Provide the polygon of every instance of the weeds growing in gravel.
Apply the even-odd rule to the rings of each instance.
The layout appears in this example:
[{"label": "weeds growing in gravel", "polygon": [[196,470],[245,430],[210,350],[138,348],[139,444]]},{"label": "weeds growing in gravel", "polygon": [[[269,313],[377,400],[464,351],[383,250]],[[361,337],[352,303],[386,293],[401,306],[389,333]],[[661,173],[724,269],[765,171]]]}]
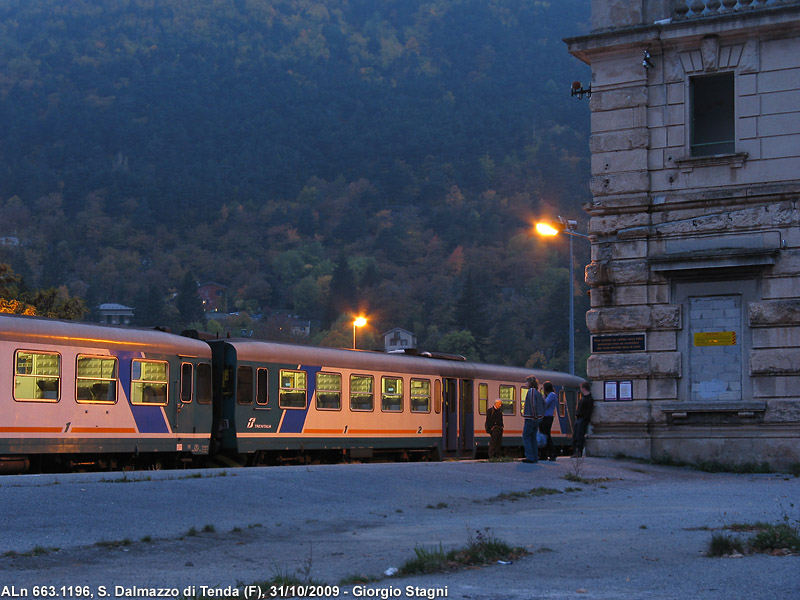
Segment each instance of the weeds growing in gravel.
[{"label": "weeds growing in gravel", "polygon": [[[693,462],[685,461],[675,458],[669,455],[665,455],[640,462],[664,466],[685,467],[691,468],[705,472],[717,473],[721,472],[743,474],[756,474],[773,473],[775,472],[767,462],[755,462],[739,463],[723,462],[714,460]],[[626,460],[638,460],[634,458],[618,455],[617,458],[623,458]]]},{"label": "weeds growing in gravel", "polygon": [[130,546],[133,542],[128,538],[124,538],[126,539],[113,541],[109,540],[101,540],[95,543],[95,545],[101,547],[110,549],[115,548],[126,546]]},{"label": "weeds growing in gravel", "polygon": [[7,558],[40,556],[45,555],[51,552],[57,552],[61,549],[57,547],[46,547],[38,545],[26,552],[9,551],[5,552],[2,556]]},{"label": "weeds growing in gravel", "polygon": [[[537,497],[560,494],[564,492],[557,489],[540,487],[526,491],[501,493],[497,496],[488,499],[489,502],[504,501],[512,501],[512,502],[531,497]],[[483,501],[476,500],[476,502],[481,502]]]},{"label": "weeds growing in gravel", "polygon": [[[295,570],[294,575],[276,568],[275,574],[270,579],[251,583],[251,585],[260,587],[261,593],[260,598],[274,598],[273,592],[276,590],[284,590],[288,593],[291,593],[293,587],[300,586],[325,586],[323,582],[317,581],[311,578],[311,573],[313,565],[313,547],[309,544],[309,552],[303,564]],[[243,583],[239,582],[238,587],[244,587]]]},{"label": "weeds growing in gravel", "polygon": [[466,566],[477,566],[493,563],[499,560],[508,561],[528,554],[526,549],[518,547],[512,547],[496,537],[487,529],[476,531],[475,537],[469,536],[468,546],[462,548],[445,551],[441,544],[436,548],[428,548],[417,546],[414,551],[415,557],[405,562],[399,569],[399,575],[410,575],[432,573],[452,570]]},{"label": "weeds growing in gravel", "polygon": [[[758,553],[787,554],[800,552],[800,520],[792,521],[787,512],[785,512],[781,523],[773,524],[762,522],[758,522],[751,524],[736,523],[725,528],[739,533],[748,532],[752,534],[746,539],[718,534],[713,534],[706,555],[714,557],[724,556],[733,554]],[[794,504],[790,504],[790,508],[794,509]]]},{"label": "weeds growing in gravel", "polygon": [[351,585],[366,584],[381,581],[381,577],[377,577],[360,574],[354,574],[343,578],[339,581],[338,585],[343,586]]},{"label": "weeds growing in gravel", "polygon": [[741,539],[723,534],[716,533],[712,535],[706,555],[710,557],[718,557],[736,554],[744,554],[744,544]]},{"label": "weeds growing in gravel", "polygon": [[620,478],[586,478],[576,475],[572,473],[568,473],[564,475],[563,474],[562,479],[573,482],[586,484],[588,485],[602,483],[617,480]]}]

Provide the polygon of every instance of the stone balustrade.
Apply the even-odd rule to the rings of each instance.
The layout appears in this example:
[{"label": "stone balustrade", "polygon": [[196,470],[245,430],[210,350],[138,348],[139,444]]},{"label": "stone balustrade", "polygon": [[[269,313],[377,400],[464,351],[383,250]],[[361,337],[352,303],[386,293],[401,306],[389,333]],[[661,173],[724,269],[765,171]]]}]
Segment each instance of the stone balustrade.
[{"label": "stone balustrade", "polygon": [[676,18],[679,19],[714,16],[732,12],[776,7],[781,5],[800,4],[797,0],[677,0],[675,10]]}]

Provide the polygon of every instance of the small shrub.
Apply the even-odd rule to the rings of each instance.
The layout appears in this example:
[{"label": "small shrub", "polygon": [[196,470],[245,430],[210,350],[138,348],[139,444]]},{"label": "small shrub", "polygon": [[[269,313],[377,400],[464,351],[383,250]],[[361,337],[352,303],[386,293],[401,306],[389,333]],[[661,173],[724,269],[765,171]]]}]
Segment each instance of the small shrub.
[{"label": "small shrub", "polygon": [[399,568],[399,574],[403,575],[426,574],[451,570],[465,566],[476,566],[493,563],[499,560],[507,561],[528,554],[524,548],[512,547],[491,534],[488,529],[478,531],[475,538],[470,537],[468,545],[464,548],[451,550],[446,553],[440,543],[438,548],[429,549],[419,546],[415,547],[415,557],[407,561]]},{"label": "small shrub", "polygon": [[429,549],[419,546],[414,548],[415,557],[406,561],[397,571],[402,575],[426,574],[438,572],[445,569],[447,559],[447,555],[441,545],[437,548]]},{"label": "small shrub", "polygon": [[707,556],[712,557],[719,557],[738,553],[740,554],[744,552],[744,544],[740,539],[722,534],[714,534],[711,539],[707,553]]},{"label": "small shrub", "polygon": [[581,483],[589,485],[602,483],[616,480],[616,478],[586,478],[576,475],[573,473],[568,473],[564,475],[563,474],[562,479],[573,482],[577,483]]},{"label": "small shrub", "polygon": [[451,554],[448,558],[454,559],[464,564],[471,565],[478,565],[508,559],[516,550],[510,546],[494,536],[487,529],[482,532],[478,531],[475,539],[470,539],[468,546],[464,549]]},{"label": "small shrub", "polygon": [[[497,496],[487,499],[491,502],[502,501],[510,501],[512,502],[527,498],[561,494],[560,490],[551,488],[539,487],[528,491],[518,492],[512,492],[502,493]],[[481,502],[479,499],[474,502]]]},{"label": "small shrub", "polygon": [[786,523],[782,523],[777,525],[770,525],[755,534],[750,540],[750,545],[753,550],[763,552],[768,552],[774,550],[786,549],[794,551],[800,551],[800,534],[797,529]]}]

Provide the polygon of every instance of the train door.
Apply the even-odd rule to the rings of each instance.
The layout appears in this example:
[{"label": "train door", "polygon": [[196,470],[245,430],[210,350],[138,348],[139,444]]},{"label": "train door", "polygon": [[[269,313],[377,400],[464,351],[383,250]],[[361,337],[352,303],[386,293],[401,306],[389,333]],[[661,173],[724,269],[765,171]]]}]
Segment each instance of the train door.
[{"label": "train door", "polygon": [[458,457],[473,453],[474,431],[473,396],[474,386],[472,380],[462,380],[446,378],[444,384],[443,430],[445,452]]},{"label": "train door", "polygon": [[194,433],[193,428],[194,426],[196,402],[194,401],[195,385],[194,377],[195,365],[190,362],[182,361],[180,365],[177,384],[178,396],[177,401],[173,404],[174,408],[174,431],[177,433]]},{"label": "train door", "polygon": [[456,379],[444,378],[443,401],[443,423],[444,445],[445,453],[455,453],[459,450],[458,441],[458,419],[459,415],[458,408],[458,382]]},{"label": "train door", "polygon": [[577,389],[564,387],[559,394],[559,403],[557,413],[560,425],[561,431],[565,438],[564,442],[566,446],[570,446],[572,442],[575,415],[577,400]]},{"label": "train door", "polygon": [[[178,397],[175,403],[174,422],[174,429],[176,433],[193,434],[210,431],[212,418],[212,376],[210,363],[194,363],[184,360],[180,365],[179,378],[177,383]],[[207,442],[202,443],[198,440],[190,442],[181,450],[194,452],[207,452]]]},{"label": "train door", "polygon": [[475,448],[474,443],[474,385],[472,380],[461,380],[460,391],[460,423],[461,421],[459,440],[459,456],[474,455]]},{"label": "train door", "polygon": [[[277,431],[280,418],[280,411],[274,410],[277,398],[278,374],[283,372],[273,368],[271,372],[268,366],[238,362],[235,373],[235,390],[229,402],[232,416],[227,426],[233,429],[230,439],[235,438],[236,450],[242,454],[250,454],[259,450],[267,449],[269,436]],[[291,370],[292,384],[305,388],[305,372]],[[302,383],[299,376],[303,374]]]}]

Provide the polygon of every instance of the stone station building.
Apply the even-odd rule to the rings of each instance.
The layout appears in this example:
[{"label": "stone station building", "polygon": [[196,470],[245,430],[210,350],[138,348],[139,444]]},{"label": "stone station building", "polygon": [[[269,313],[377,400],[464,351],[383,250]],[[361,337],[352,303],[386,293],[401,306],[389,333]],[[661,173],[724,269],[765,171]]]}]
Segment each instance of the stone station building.
[{"label": "stone station building", "polygon": [[[570,53],[591,66],[591,137],[592,167],[589,233],[592,237],[592,259],[585,272],[592,304],[586,319],[593,339],[588,369],[597,403],[588,450],[592,454],[738,463],[766,461],[778,468],[800,462],[800,131],[800,0],[592,0],[592,29],[589,35],[566,39]],[[589,81],[572,85],[588,96]]]}]

